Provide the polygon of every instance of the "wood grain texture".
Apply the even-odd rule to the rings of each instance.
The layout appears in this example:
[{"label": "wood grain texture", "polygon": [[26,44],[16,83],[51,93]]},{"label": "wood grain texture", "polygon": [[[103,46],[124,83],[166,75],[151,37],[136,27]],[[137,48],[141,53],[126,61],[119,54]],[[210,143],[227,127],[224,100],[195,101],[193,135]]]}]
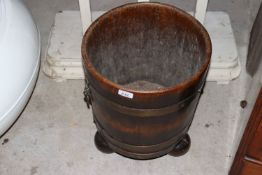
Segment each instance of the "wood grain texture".
[{"label": "wood grain texture", "polygon": [[243,161],[243,166],[239,175],[261,175],[262,173],[262,166],[261,164],[257,164],[257,163],[246,160]]},{"label": "wood grain texture", "polygon": [[[260,161],[262,161],[262,118],[261,120],[262,116],[262,115],[259,116],[261,121],[259,126],[255,134],[254,139],[250,145],[247,152],[248,156],[249,156],[256,159]],[[262,109],[262,106],[261,107]],[[261,173],[262,175],[262,172]]]},{"label": "wood grain texture", "polygon": [[[194,18],[183,11],[173,6],[157,3],[133,3],[115,9],[105,14],[92,24],[84,36],[82,48],[83,61],[91,97],[94,120],[100,134],[111,149],[115,152],[130,158],[143,160],[157,158],[166,154],[174,150],[179,153],[190,145],[187,133],[192,121],[205,80],[211,57],[211,42],[208,33]],[[145,81],[151,90],[140,87]],[[128,84],[139,85],[138,91],[133,86],[123,87]],[[104,145],[99,140],[96,145]],[[159,89],[159,85],[165,86]]]}]

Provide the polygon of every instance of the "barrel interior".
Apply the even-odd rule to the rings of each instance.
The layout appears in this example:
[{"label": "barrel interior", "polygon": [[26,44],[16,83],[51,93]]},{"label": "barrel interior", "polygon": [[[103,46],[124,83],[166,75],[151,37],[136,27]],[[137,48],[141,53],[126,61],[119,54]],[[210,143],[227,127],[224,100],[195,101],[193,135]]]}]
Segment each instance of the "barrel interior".
[{"label": "barrel interior", "polygon": [[86,48],[89,60],[97,72],[107,79],[117,84],[133,90],[155,90],[168,87],[172,87],[189,79],[202,67],[206,60],[205,51],[206,47],[202,30],[202,28],[198,25],[192,19],[171,7],[165,7],[158,5],[134,5],[121,8],[113,11],[105,15],[95,22],[91,28],[92,32],[88,37]]}]

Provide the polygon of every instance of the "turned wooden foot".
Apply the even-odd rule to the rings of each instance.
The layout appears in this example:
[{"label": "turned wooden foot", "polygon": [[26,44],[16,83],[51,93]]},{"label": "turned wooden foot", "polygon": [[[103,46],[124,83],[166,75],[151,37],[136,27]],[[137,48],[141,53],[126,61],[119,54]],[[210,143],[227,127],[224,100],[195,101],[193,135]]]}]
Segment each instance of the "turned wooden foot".
[{"label": "turned wooden foot", "polygon": [[174,156],[176,157],[181,156],[187,153],[191,145],[191,140],[189,135],[187,134],[186,134],[179,143],[176,144],[174,148],[169,154],[169,155]]},{"label": "turned wooden foot", "polygon": [[110,148],[105,140],[102,135],[98,132],[96,132],[94,139],[95,145],[98,150],[104,153],[108,154],[113,153],[112,149]]}]

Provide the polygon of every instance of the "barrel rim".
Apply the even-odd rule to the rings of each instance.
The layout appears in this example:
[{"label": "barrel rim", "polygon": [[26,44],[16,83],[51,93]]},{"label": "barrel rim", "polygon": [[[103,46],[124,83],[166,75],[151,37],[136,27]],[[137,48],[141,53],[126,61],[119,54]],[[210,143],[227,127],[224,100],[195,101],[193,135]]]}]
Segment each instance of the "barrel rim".
[{"label": "barrel rim", "polygon": [[[82,42],[81,49],[83,65],[92,76],[102,84],[105,85],[107,89],[117,91],[121,89],[132,93],[135,95],[146,95],[159,94],[174,93],[190,87],[196,84],[201,78],[201,77],[205,75],[209,67],[211,59],[212,49],[212,45],[210,37],[207,31],[203,25],[197,20],[192,16],[183,10],[179,8],[172,5],[163,3],[155,2],[143,2],[137,3],[129,3],[112,9],[107,12],[95,20],[90,26],[85,33]],[[98,72],[93,65],[88,55],[88,52],[86,48],[88,39],[92,33],[93,30],[97,23],[118,10],[122,10],[133,6],[160,6],[160,8],[168,8],[175,11],[181,15],[187,18],[193,24],[198,27],[200,32],[203,37],[206,48],[205,47],[204,58],[205,62],[203,63],[201,67],[191,78],[180,83],[174,86],[167,87],[159,89],[153,90],[146,90],[148,91],[130,89],[122,86],[108,79]]]}]

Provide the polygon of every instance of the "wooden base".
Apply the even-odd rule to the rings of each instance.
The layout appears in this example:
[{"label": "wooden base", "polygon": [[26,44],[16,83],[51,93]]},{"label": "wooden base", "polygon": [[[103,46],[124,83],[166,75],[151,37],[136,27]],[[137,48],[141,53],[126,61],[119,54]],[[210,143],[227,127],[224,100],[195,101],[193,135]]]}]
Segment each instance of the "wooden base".
[{"label": "wooden base", "polygon": [[104,153],[109,154],[113,153],[113,150],[109,147],[107,143],[103,137],[99,132],[96,132],[94,139],[95,145],[98,150]]},{"label": "wooden base", "polygon": [[[189,135],[187,133],[181,140],[180,142],[176,144],[174,148],[169,154],[170,155],[176,157],[182,156],[187,153],[190,148],[191,144],[191,140]],[[94,139],[95,144],[97,149],[103,153],[108,154],[114,153],[114,152],[110,147],[106,141],[103,137],[99,132],[96,132]],[[148,159],[143,159],[146,160]],[[132,159],[134,159],[133,157]],[[139,160],[141,160],[140,158]]]},{"label": "wooden base", "polygon": [[187,133],[175,147],[174,147],[173,151],[172,151],[168,154],[175,157],[181,156],[185,154],[189,151],[191,144],[191,140],[189,135]]}]

